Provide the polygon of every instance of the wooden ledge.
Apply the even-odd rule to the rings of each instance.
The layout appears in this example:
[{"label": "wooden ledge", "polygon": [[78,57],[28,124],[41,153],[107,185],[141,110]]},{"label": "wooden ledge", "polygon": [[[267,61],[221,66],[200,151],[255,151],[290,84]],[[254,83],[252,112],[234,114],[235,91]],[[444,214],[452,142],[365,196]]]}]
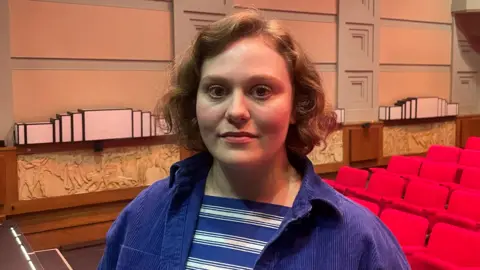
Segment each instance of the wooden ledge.
[{"label": "wooden ledge", "polygon": [[17,201],[11,204],[6,207],[7,214],[8,216],[28,213],[45,211],[75,207],[123,201],[132,200],[144,189],[148,186],[143,187],[139,187],[120,189],[87,193],[63,196],[28,200]]},{"label": "wooden ledge", "polygon": [[457,116],[446,116],[444,117],[423,118],[417,119],[411,119],[391,120],[386,120],[382,121],[382,122],[384,126],[393,126],[412,125],[427,124],[454,121],[457,119]]},{"label": "wooden ledge", "polygon": [[314,165],[314,170],[316,174],[323,174],[337,172],[343,165],[344,167],[344,163],[340,162],[336,162],[338,163],[334,163],[322,164]]},{"label": "wooden ledge", "polygon": [[175,144],[177,139],[176,135],[162,135],[164,136],[159,136],[135,138],[120,139],[99,141],[77,142],[56,143],[44,144],[20,145],[16,146],[17,154],[18,155],[36,154],[68,151],[83,150],[90,149],[94,151],[100,151],[106,148],[123,147],[146,146],[148,145]]}]

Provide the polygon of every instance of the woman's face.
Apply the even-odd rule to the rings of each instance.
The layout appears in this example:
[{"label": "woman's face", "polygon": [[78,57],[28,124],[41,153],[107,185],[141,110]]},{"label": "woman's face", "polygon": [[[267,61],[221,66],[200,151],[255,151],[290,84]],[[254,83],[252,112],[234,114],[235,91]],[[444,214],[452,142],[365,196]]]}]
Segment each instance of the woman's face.
[{"label": "woman's face", "polygon": [[264,39],[259,38],[246,38],[238,41],[229,46],[224,52],[204,62],[201,71],[201,79],[197,94],[196,113],[202,139],[210,153],[220,162],[229,165],[248,166],[255,165],[273,158],[279,153],[285,149],[285,141],[289,126],[293,122],[292,113],[293,93],[289,74],[286,63],[280,54],[265,43]]}]

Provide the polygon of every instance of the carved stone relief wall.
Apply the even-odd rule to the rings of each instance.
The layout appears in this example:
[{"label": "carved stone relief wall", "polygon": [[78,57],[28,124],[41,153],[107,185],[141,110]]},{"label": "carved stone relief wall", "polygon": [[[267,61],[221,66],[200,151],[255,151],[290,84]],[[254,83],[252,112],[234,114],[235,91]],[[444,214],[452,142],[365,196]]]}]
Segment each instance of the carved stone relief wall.
[{"label": "carved stone relief wall", "polygon": [[427,124],[389,127],[383,127],[383,155],[386,156],[412,154],[423,153],[427,151],[430,146],[434,144],[448,145],[455,146],[456,126],[454,121],[450,121],[448,122]]},{"label": "carved stone relief wall", "polygon": [[314,165],[318,165],[332,163],[338,163],[343,161],[343,130],[337,130],[330,135],[327,139],[327,144],[325,149],[323,151],[322,147],[315,147],[312,152],[308,156]]},{"label": "carved stone relief wall", "polygon": [[100,153],[95,153],[91,151],[82,150],[71,152],[65,152],[42,154],[18,155],[19,196],[20,200],[27,200],[109,190],[142,186],[147,186],[158,180],[165,178],[169,173],[170,166],[180,159],[179,148],[175,145],[155,145],[141,147],[109,148]]}]

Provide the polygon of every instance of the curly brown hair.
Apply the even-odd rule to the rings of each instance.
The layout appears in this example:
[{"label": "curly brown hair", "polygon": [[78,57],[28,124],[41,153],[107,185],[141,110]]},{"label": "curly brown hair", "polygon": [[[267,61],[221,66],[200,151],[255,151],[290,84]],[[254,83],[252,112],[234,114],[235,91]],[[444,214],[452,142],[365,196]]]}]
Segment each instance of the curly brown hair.
[{"label": "curly brown hair", "polygon": [[157,105],[156,110],[158,115],[162,115],[165,119],[167,131],[177,133],[180,145],[190,150],[197,151],[205,151],[206,147],[201,137],[196,116],[196,98],[201,76],[201,69],[205,60],[216,56],[225,50],[227,46],[241,39],[249,37],[262,37],[284,58],[287,64],[292,83],[294,118],[296,122],[289,127],[285,144],[287,149],[301,155],[305,155],[311,152],[315,146],[326,145],[326,137],[336,128],[336,114],[327,105],[321,80],[311,61],[289,33],[274,20],[265,20],[256,10],[248,10],[233,14],[214,23],[199,31],[192,45],[180,61],[172,73],[171,88]]}]

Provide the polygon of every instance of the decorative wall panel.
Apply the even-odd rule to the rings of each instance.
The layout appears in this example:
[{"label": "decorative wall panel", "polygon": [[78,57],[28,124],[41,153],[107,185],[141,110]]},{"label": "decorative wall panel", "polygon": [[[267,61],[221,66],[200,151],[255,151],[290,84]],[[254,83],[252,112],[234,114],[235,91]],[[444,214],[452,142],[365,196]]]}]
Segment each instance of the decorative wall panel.
[{"label": "decorative wall panel", "polygon": [[456,126],[454,121],[450,121],[448,122],[415,125],[395,126],[387,126],[383,128],[383,156],[414,154],[418,154],[426,152],[431,145],[435,144],[455,146]]},{"label": "decorative wall panel", "polygon": [[142,186],[147,186],[158,180],[165,178],[169,173],[169,169],[172,164],[180,159],[178,145],[157,145],[151,146],[120,148],[109,148],[100,153],[89,151],[62,152],[56,153],[24,155],[18,155],[19,196],[21,200],[26,200],[69,195]]},{"label": "decorative wall panel", "polygon": [[480,54],[475,53],[464,36],[454,23],[453,28],[453,52],[452,59],[453,57],[452,66],[452,93],[451,97],[453,102],[458,102],[460,106],[459,108],[460,114],[474,114],[480,112]]},{"label": "decorative wall panel", "polygon": [[351,96],[350,102],[356,106],[356,108],[367,109],[372,108],[373,104],[372,103],[373,81],[373,72],[348,72],[347,76],[349,84],[349,93]]},{"label": "decorative wall panel", "polygon": [[232,4],[230,1],[220,0],[196,1],[198,0],[183,0],[181,1],[173,1],[174,35],[174,51],[175,59],[179,59],[185,52],[188,49],[197,33],[200,29],[222,18],[231,11]]},{"label": "decorative wall panel", "polygon": [[378,53],[379,27],[378,0],[357,0],[353,1],[339,1],[338,30],[339,39],[338,70],[338,101],[337,106],[340,108],[345,108],[346,119],[350,122],[377,120],[378,67]]},{"label": "decorative wall panel", "polygon": [[319,165],[323,164],[336,163],[343,162],[343,130],[337,130],[330,135],[327,139],[327,145],[324,151],[321,147],[314,148],[312,152],[308,156],[314,165]]}]

